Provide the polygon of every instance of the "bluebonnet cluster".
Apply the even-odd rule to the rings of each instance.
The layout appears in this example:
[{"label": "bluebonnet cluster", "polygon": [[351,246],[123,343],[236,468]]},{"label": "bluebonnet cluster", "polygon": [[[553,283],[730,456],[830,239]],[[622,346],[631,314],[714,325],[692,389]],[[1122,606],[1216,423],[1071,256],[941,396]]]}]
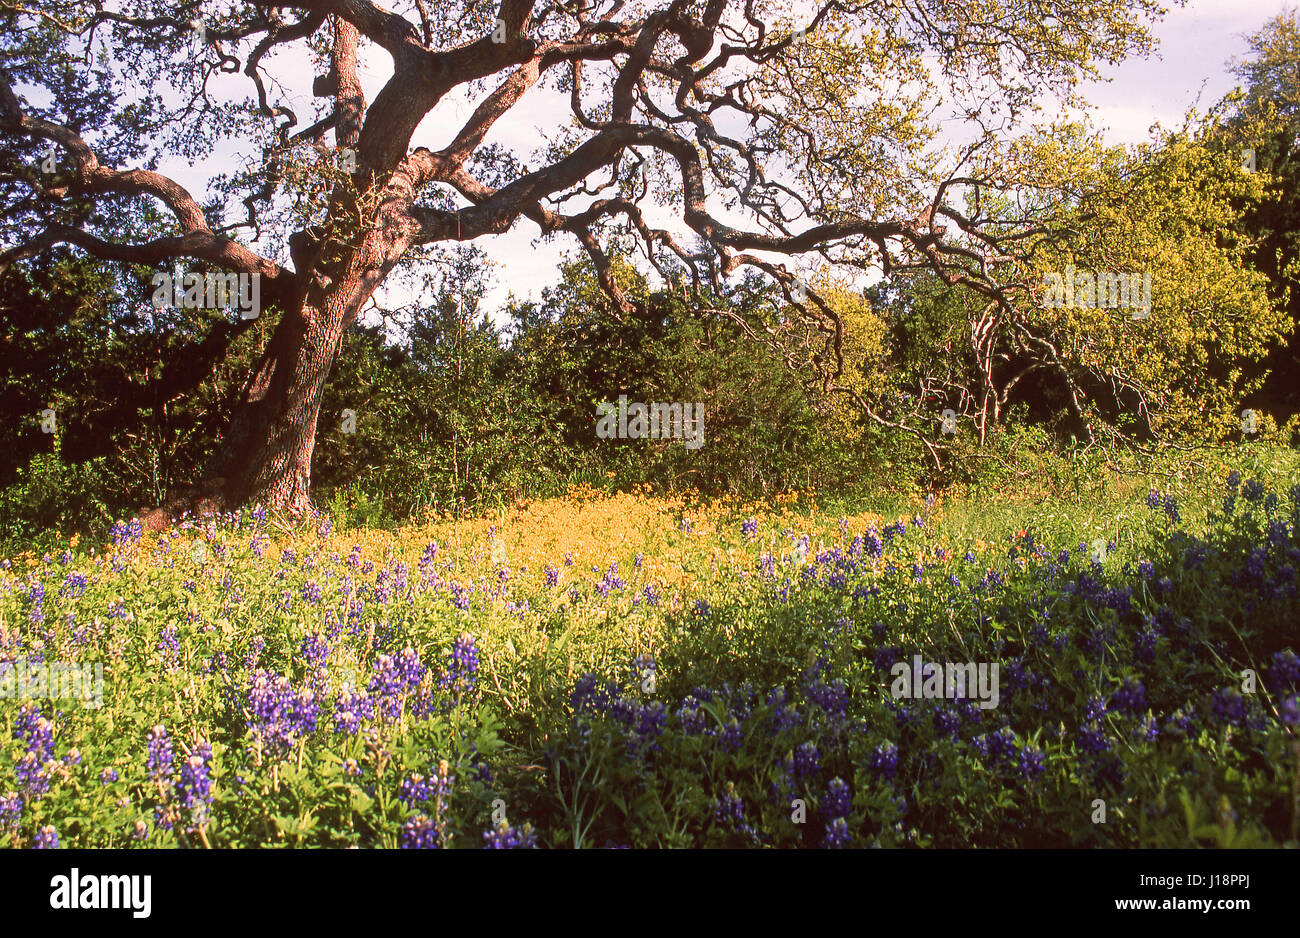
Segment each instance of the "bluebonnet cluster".
[{"label": "bluebonnet cluster", "polygon": [[153,779],[161,779],[170,774],[172,767],[173,753],[170,739],[165,728],[161,725],[156,725],[147,735],[146,771]]},{"label": "bluebonnet cluster", "polygon": [[309,668],[316,669],[324,666],[330,656],[330,647],[325,638],[318,632],[312,632],[303,638],[299,648],[299,655]]},{"label": "bluebonnet cluster", "polygon": [[851,808],[851,793],[848,785],[842,779],[837,776],[828,783],[827,791],[821,805],[823,814],[829,818],[843,818],[849,815]]},{"label": "bluebonnet cluster", "polygon": [[129,522],[117,521],[111,527],[109,533],[114,545],[119,547],[128,546],[140,540],[143,535],[143,527],[139,518],[134,518]]},{"label": "bluebonnet cluster", "polygon": [[1146,690],[1142,682],[1135,677],[1131,677],[1112,695],[1110,703],[1113,708],[1119,711],[1134,714],[1142,712],[1146,707]]},{"label": "bluebonnet cluster", "polygon": [[823,846],[829,849],[843,848],[849,845],[851,838],[846,819],[840,816],[826,824]]},{"label": "bluebonnet cluster", "polygon": [[213,800],[211,770],[212,749],[208,742],[201,740],[188,757],[184,759],[176,786],[177,799],[179,806],[190,812],[191,828],[199,828],[207,823],[209,807]]},{"label": "bluebonnet cluster", "polygon": [[891,743],[885,743],[878,746],[870,755],[868,761],[868,767],[881,778],[892,778],[896,775],[899,764],[899,750],[897,746]]},{"label": "bluebonnet cluster", "polygon": [[602,596],[607,596],[613,591],[623,590],[628,584],[618,576],[618,565],[616,561],[610,565],[608,570],[601,581],[596,584],[595,588],[597,593]]},{"label": "bluebonnet cluster", "polygon": [[418,814],[407,821],[402,830],[401,845],[402,849],[435,849],[442,846],[441,833],[433,820],[426,815]]},{"label": "bluebonnet cluster", "polygon": [[537,845],[537,836],[531,825],[527,822],[517,828],[504,822],[483,833],[484,849],[535,849]]},{"label": "bluebonnet cluster", "polygon": [[15,792],[11,791],[0,797],[0,833],[10,834],[17,830],[21,822],[24,805],[23,799]]},{"label": "bluebonnet cluster", "polygon": [[377,713],[384,719],[395,720],[399,718],[408,697],[413,697],[418,694],[426,670],[414,650],[408,647],[397,657],[386,654],[377,655],[374,672],[367,688]]},{"label": "bluebonnet cluster", "polygon": [[334,711],[334,724],[336,734],[352,736],[357,733],[362,722],[373,720],[375,713],[374,702],[365,689],[345,689],[336,699]]},{"label": "bluebonnet cluster", "polygon": [[281,757],[300,739],[315,733],[320,709],[313,691],[308,688],[295,691],[286,677],[264,669],[259,669],[251,676],[246,706],[251,715],[246,724],[260,745],[272,756]]},{"label": "bluebonnet cluster", "polygon": [[178,628],[174,625],[169,624],[162,629],[156,649],[163,657],[169,667],[174,667],[178,664],[179,642]]},{"label": "bluebonnet cluster", "polygon": [[461,633],[455,640],[448,658],[448,663],[440,681],[440,686],[451,691],[458,697],[466,695],[472,691],[476,683],[479,666],[478,650],[474,637],[468,633]]}]

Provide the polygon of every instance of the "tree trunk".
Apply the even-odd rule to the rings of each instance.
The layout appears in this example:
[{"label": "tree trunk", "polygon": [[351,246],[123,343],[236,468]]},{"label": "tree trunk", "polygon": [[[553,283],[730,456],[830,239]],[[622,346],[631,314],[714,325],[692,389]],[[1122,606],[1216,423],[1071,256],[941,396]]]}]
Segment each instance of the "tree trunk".
[{"label": "tree trunk", "polygon": [[363,301],[357,297],[362,278],[356,273],[332,287],[321,297],[308,296],[298,308],[285,314],[246,387],[227,436],[205,475],[221,491],[221,500],[227,508],[252,503],[297,516],[313,509],[310,493],[311,466],[321,403],[327,380],[340,350],[342,339]]}]

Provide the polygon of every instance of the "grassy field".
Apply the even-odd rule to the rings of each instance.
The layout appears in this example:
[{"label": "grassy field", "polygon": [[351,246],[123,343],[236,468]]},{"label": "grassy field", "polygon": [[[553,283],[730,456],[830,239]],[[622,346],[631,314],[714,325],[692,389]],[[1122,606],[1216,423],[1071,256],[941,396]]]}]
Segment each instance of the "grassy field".
[{"label": "grassy field", "polygon": [[[584,490],[475,519],[433,520],[397,530],[348,529],[323,517],[295,526],[253,510],[218,521],[188,522],[155,539],[122,522],[100,544],[70,537],[46,554],[10,557],[0,577],[0,743],[0,844],[27,846],[981,846],[1254,846],[1297,842],[1298,743],[1300,467],[1294,453],[1241,448],[1123,472],[1102,464],[1004,487],[855,503],[794,494],[758,504]],[[921,661],[997,665],[997,702],[897,694],[894,664]],[[19,684],[62,662],[102,665],[102,706]]]}]

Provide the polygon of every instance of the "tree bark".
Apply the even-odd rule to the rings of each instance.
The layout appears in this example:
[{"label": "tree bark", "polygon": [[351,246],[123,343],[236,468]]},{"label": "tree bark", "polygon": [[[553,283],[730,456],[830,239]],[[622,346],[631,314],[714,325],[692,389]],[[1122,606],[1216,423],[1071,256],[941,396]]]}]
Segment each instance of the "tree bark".
[{"label": "tree bark", "polygon": [[205,475],[209,486],[219,488],[224,506],[258,505],[297,516],[311,511],[311,465],[324,390],[340,350],[343,336],[374,287],[354,264],[336,281],[319,277],[297,306],[286,311],[259,363],[246,384],[229,429]]}]

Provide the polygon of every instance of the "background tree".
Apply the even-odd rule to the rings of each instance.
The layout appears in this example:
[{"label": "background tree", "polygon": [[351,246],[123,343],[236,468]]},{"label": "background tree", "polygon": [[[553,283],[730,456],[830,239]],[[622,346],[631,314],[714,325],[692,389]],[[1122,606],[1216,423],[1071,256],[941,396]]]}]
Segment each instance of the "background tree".
[{"label": "background tree", "polygon": [[[987,259],[1016,251],[1016,225],[965,209],[972,191],[1000,188],[998,176],[977,171],[976,156],[994,151],[1047,91],[1067,97],[1096,63],[1151,49],[1144,22],[1162,11],[1154,0],[953,4],[945,0],[832,2],[792,15],[784,5],[726,0],[541,4],[528,0],[401,4],[393,11],[364,0],[215,4],[120,0],[55,0],[37,9],[7,2],[0,9],[0,120],[4,251],[0,269],[68,244],[101,259],[160,267],[175,261],[257,276],[274,330],[246,380],[229,426],[206,472],[205,493],[220,505],[256,500],[297,513],[310,506],[311,461],[325,387],[348,327],[394,269],[420,260],[420,246],[498,234],[526,221],[546,235],[569,234],[584,246],[621,317],[633,309],[611,274],[609,256],[636,242],[654,267],[672,260],[719,295],[726,275],[750,266],[776,280],[788,296],[795,277],[778,258],[816,251],[824,261],[887,273],[929,265],[946,280],[997,296]],[[567,95],[572,118],[535,152],[521,155],[489,140],[498,122],[545,87]],[[797,305],[807,324],[808,365],[830,389],[843,373],[841,320],[815,293]],[[209,194],[196,196],[156,169],[166,154],[201,160],[229,145],[242,149],[246,163],[213,179]],[[169,230],[140,240],[123,238],[113,219],[142,200],[167,209]],[[300,120],[287,90],[294,53],[320,67],[311,114]],[[464,90],[477,102],[469,119],[444,137],[422,126],[439,103]],[[215,323],[196,372],[222,356],[249,323]],[[376,68],[375,53],[388,57],[392,72],[372,101],[363,94],[359,63]],[[646,220],[651,201],[678,213],[692,245]],[[942,116],[970,142],[949,151],[937,137]]]}]

